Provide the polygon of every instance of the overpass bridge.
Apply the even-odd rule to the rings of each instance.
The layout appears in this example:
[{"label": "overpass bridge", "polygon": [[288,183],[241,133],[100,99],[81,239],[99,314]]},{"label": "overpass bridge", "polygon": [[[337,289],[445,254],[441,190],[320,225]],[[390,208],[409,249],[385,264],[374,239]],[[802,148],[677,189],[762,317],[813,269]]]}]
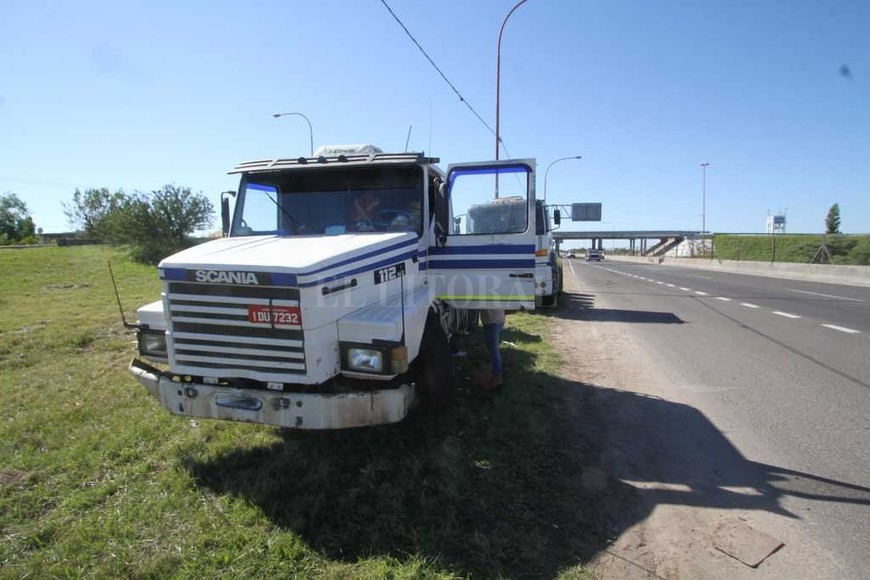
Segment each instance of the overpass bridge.
[{"label": "overpass bridge", "polygon": [[[662,255],[682,242],[687,239],[702,239],[702,232],[698,231],[667,230],[641,231],[568,231],[557,230],[552,232],[557,252],[561,243],[566,240],[589,240],[591,248],[603,249],[603,240],[627,240],[632,254],[656,256]],[[648,245],[650,241],[654,242],[652,246]]]}]

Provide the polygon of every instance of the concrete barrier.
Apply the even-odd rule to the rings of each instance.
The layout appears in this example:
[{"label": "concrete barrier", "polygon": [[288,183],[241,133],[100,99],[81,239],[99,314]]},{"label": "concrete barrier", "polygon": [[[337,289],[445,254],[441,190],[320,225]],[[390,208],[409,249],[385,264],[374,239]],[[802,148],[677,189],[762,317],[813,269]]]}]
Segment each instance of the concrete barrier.
[{"label": "concrete barrier", "polygon": [[831,265],[823,264],[800,264],[796,263],[739,261],[692,258],[658,257],[635,257],[609,255],[607,260],[658,264],[681,267],[709,270],[796,280],[870,287],[870,266]]}]

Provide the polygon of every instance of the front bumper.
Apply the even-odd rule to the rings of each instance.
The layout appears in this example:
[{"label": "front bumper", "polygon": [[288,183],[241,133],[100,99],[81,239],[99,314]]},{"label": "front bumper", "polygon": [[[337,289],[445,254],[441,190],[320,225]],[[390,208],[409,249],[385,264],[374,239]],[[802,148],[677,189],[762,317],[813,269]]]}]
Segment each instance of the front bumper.
[{"label": "front bumper", "polygon": [[350,428],[400,422],[406,415],[414,397],[414,387],[406,384],[392,389],[331,394],[271,392],[203,384],[195,382],[176,382],[155,368],[135,358],[129,364],[129,370],[146,389],[159,400],[162,406],[177,415],[268,424],[283,427],[313,430]]}]

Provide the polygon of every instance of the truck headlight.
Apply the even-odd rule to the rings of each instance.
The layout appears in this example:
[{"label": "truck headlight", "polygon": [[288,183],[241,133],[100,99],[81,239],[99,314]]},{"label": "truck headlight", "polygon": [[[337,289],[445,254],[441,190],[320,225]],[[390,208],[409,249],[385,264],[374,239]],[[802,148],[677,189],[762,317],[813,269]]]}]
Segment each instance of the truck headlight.
[{"label": "truck headlight", "polygon": [[138,347],[140,355],[147,358],[158,359],[167,359],[167,347],[165,331],[147,330],[140,330],[138,333]]},{"label": "truck headlight", "polygon": [[363,372],[379,373],[383,372],[383,353],[378,350],[362,348],[354,348],[352,347],[347,349],[347,362],[348,370]]}]

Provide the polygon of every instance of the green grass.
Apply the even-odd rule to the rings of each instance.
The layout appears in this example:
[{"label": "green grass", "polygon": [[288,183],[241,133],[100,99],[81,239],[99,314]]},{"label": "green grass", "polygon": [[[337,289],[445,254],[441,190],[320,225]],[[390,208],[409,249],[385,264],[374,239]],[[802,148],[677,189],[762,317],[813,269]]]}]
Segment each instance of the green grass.
[{"label": "green grass", "polygon": [[825,237],[818,235],[735,236],[729,235],[715,235],[714,240],[715,255],[717,259],[730,260],[791,262],[796,263],[810,263],[823,243],[827,245],[834,264],[845,265],[870,265],[870,236],[848,236],[838,235]]},{"label": "green grass", "polygon": [[111,258],[128,318],[134,318],[134,308],[160,296],[155,268],[132,264],[124,254],[98,246],[0,251],[0,408],[0,577],[248,577],[411,578],[584,576],[581,563],[600,545],[594,522],[595,504],[577,490],[585,446],[573,437],[559,380],[553,377],[560,361],[543,338],[551,319],[525,314],[510,315],[504,346],[506,386],[495,395],[476,390],[469,379],[487,359],[479,335],[463,338],[458,344],[469,356],[457,359],[460,385],[455,406],[438,417],[415,415],[399,425],[326,433],[284,433],[271,427],[175,417],[163,410],[125,370],[135,346],[121,325],[105,262]]}]

